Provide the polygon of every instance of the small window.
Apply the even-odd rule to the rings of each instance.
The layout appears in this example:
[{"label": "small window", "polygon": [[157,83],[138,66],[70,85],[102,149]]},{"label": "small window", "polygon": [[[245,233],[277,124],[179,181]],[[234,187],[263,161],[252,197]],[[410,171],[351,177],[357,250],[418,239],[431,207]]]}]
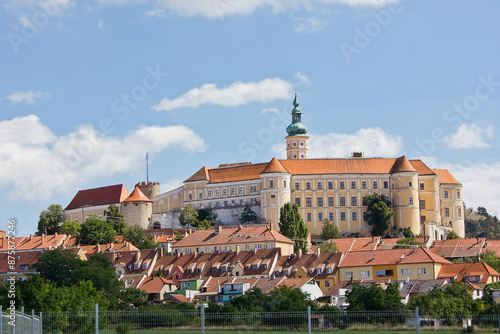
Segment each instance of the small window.
[{"label": "small window", "polygon": [[[242,194],[244,194],[244,188],[245,187],[241,186],[239,188],[239,192],[240,196]],[[271,186],[272,188],[272,185]]]},{"label": "small window", "polygon": [[448,191],[444,191],[444,198],[449,198]]},{"label": "small window", "polygon": [[208,197],[211,198],[213,194],[213,191],[212,190],[208,190]]},{"label": "small window", "polygon": [[300,198],[295,198],[295,203],[298,204],[296,205],[300,207],[300,203],[301,205],[300,201],[301,203]]},{"label": "small window", "polygon": [[201,199],[199,200],[203,199],[203,194],[201,191],[199,194],[199,198],[197,199]]},{"label": "small window", "polygon": [[271,194],[271,198],[275,198],[276,197],[275,194]]},{"label": "small window", "polygon": [[228,190],[227,189],[223,189],[223,196],[227,197],[226,196],[228,195]]},{"label": "small window", "polygon": [[308,197],[306,199],[306,207],[311,207],[312,205],[311,199],[312,198]]},{"label": "small window", "polygon": [[378,187],[378,182],[377,181],[373,181],[372,186],[373,184],[373,189],[377,189]]},{"label": "small window", "polygon": [[326,280],[325,283],[325,287],[329,287],[330,285],[330,281]]},{"label": "small window", "polygon": [[317,182],[317,189],[322,189],[322,182]]},{"label": "small window", "polygon": [[420,190],[425,190],[425,183],[421,182],[423,183],[420,183]]},{"label": "small window", "polygon": [[360,271],[360,278],[369,278],[369,271]]},{"label": "small window", "polygon": [[408,187],[412,187],[412,182],[410,179],[408,182]]},{"label": "small window", "polygon": [[341,212],[340,215],[341,221],[345,221],[346,219],[346,213],[345,212]]},{"label": "small window", "polygon": [[354,196],[352,196],[351,199],[351,206],[357,206],[357,198]]},{"label": "small window", "polygon": [[459,218],[461,218],[462,214],[462,211],[460,207],[457,207],[457,213]]},{"label": "small window", "polygon": [[334,182],[330,181],[328,183],[328,189],[333,189],[333,183]]},{"label": "small window", "polygon": [[221,249],[221,247],[219,246],[215,246],[214,249],[216,251],[220,251]]},{"label": "small window", "polygon": [[367,221],[367,212],[363,212],[363,221]]},{"label": "small window", "polygon": [[269,187],[272,188],[274,187],[274,181],[273,180],[269,180]]},{"label": "small window", "polygon": [[255,247],[257,249],[262,249],[262,245],[260,244],[256,244]]},{"label": "small window", "polygon": [[426,205],[425,200],[420,200],[420,209],[426,209]]},{"label": "small window", "polygon": [[340,206],[345,206],[345,197],[340,197]]},{"label": "small window", "polygon": [[346,272],[345,275],[346,279],[351,279],[353,276],[353,272]]},{"label": "small window", "polygon": [[411,276],[411,269],[401,269],[401,275],[404,276]]},{"label": "small window", "polygon": [[357,221],[357,212],[352,212],[352,221]]},{"label": "small window", "polygon": [[457,191],[456,195],[457,193],[457,199],[460,199],[460,191]]},{"label": "small window", "polygon": [[231,251],[231,246],[225,246],[225,251]]},{"label": "small window", "polygon": [[328,205],[330,206],[334,206],[334,198],[332,197],[328,197]]},{"label": "small window", "polygon": [[307,213],[306,216],[306,218],[307,222],[311,222],[312,220],[312,214],[311,213]]},{"label": "small window", "polygon": [[418,270],[418,274],[421,275],[427,274],[426,273],[426,268],[419,268]]},{"label": "small window", "polygon": [[271,243],[267,243],[266,245],[266,249],[272,249],[272,244]]},{"label": "small window", "polygon": [[367,188],[367,184],[366,181],[362,181],[362,189],[366,189]]},{"label": "small window", "polygon": [[186,248],[185,251],[186,254],[191,254],[191,252],[192,252],[190,248]]},{"label": "small window", "polygon": [[445,208],[445,216],[448,217],[450,216],[449,209],[450,208]]},{"label": "small window", "polygon": [[356,182],[355,181],[351,181],[351,189],[356,189]]},{"label": "small window", "polygon": [[319,212],[318,215],[318,221],[322,222],[323,220],[323,213]]},{"label": "small window", "polygon": [[409,196],[409,197],[408,201],[409,205],[413,205],[413,196]]},{"label": "small window", "polygon": [[300,185],[299,182],[295,182],[295,190],[299,190],[300,189]]},{"label": "small window", "polygon": [[340,189],[345,189],[345,185],[344,181],[340,181],[339,184]]},{"label": "small window", "polygon": [[192,194],[190,193],[189,192],[188,199],[190,200],[194,199],[193,198]]},{"label": "small window", "polygon": [[317,200],[317,205],[318,207],[322,207],[323,205],[323,199],[322,197],[318,197]]},{"label": "small window", "polygon": [[383,184],[384,189],[388,189],[389,188],[388,181],[384,181]]},{"label": "small window", "polygon": [[283,180],[283,187],[286,188],[287,187],[287,183],[286,180]]},{"label": "small window", "polygon": [[329,212],[329,220],[330,222],[334,221],[334,213],[333,212]]},{"label": "small window", "polygon": [[306,182],[306,188],[307,190],[311,189],[311,183],[310,182]]}]

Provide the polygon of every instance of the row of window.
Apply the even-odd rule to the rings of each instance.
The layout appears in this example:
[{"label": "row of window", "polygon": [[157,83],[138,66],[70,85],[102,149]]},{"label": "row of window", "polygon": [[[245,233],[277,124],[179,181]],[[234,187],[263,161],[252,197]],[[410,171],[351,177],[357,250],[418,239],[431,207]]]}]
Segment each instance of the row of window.
[{"label": "row of window", "polygon": [[[352,212],[351,213],[351,221],[357,221],[358,219],[358,213],[354,211]],[[347,213],[345,212],[340,212],[340,221],[346,221]],[[317,221],[321,221],[320,222],[324,220],[324,214],[320,211],[317,215]],[[329,211],[328,215],[328,219],[330,222],[334,221],[334,213]],[[312,219],[312,213],[306,213],[306,221],[311,223]],[[367,212],[363,212],[363,220],[366,221],[367,219]]]},{"label": "row of window", "polygon": [[[317,207],[323,207],[324,203],[323,202],[323,197],[317,197],[316,199],[316,203]],[[346,199],[344,196],[340,196],[342,197],[339,197],[339,205],[341,206],[345,206],[346,204]],[[351,199],[351,206],[357,206],[358,201],[356,196],[352,196]],[[312,207],[312,198],[307,196],[306,201],[306,207]],[[328,206],[332,207],[333,205],[334,207],[334,197],[328,197]],[[301,204],[301,200],[300,196],[295,198],[295,202],[300,208]],[[362,197],[362,201],[363,203],[366,196]]]},{"label": "row of window", "polygon": [[[194,252],[199,253],[205,252],[207,253],[211,252],[211,247],[205,247],[204,249],[200,247],[196,247]],[[224,247],[224,251],[228,252],[233,250],[232,246],[231,245],[227,245],[225,246]],[[273,247],[272,243],[267,243],[264,245],[265,249],[272,249]],[[185,248],[185,254],[191,254],[194,250],[191,248]],[[216,246],[212,249],[215,251],[222,251],[222,247],[220,246]],[[261,244],[255,244],[255,249],[262,249],[263,245]],[[246,250],[252,250],[251,245],[247,244],[246,246]],[[176,249],[175,253],[182,253],[181,249]]]},{"label": "row of window", "polygon": [[[449,191],[445,190],[443,195],[445,196],[442,196],[446,199],[450,198],[449,197]],[[458,189],[456,192],[456,198],[459,199],[460,199],[460,192]]]},{"label": "row of window", "polygon": [[[327,181],[325,189],[334,189],[334,181]],[[339,181],[338,189],[347,189],[345,181]],[[358,189],[357,181],[350,181],[350,189]],[[319,190],[323,189],[323,181],[317,181],[316,185],[316,189]],[[312,185],[310,181],[307,181],[305,185],[305,190],[312,190]],[[375,179],[372,183],[372,189],[378,189],[379,183]],[[361,181],[361,189],[367,189],[367,181]],[[383,181],[383,188],[388,190],[389,186],[389,181]],[[294,187],[295,190],[300,190],[300,182],[295,182]]]},{"label": "row of window", "polygon": [[[394,276],[394,271],[391,269],[387,270],[377,270],[376,273],[376,277],[390,277]],[[359,271],[359,277],[362,278],[369,278],[370,276],[370,272],[371,271],[368,270],[364,271]],[[404,276],[411,276],[411,269],[401,269],[401,275]],[[353,277],[353,272],[351,271],[346,271],[345,274],[345,278],[348,279],[352,279]],[[425,275],[426,273],[426,268],[418,268],[418,275]]]},{"label": "row of window", "polygon": [[[236,196],[236,187],[231,187],[230,189],[226,188],[222,188],[222,197],[235,196]],[[250,194],[256,194],[257,192],[257,185],[251,185],[249,191],[250,189]],[[239,186],[238,189],[238,195],[245,195],[245,187],[243,186]],[[210,198],[214,197],[214,190],[212,189],[208,189],[207,192],[207,197]],[[221,189],[215,189],[215,197],[221,197]],[[204,199],[203,198],[203,191],[198,192],[198,200]],[[191,192],[187,195],[189,200],[193,200],[193,195]],[[229,196],[229,192],[230,190],[230,194]]]}]

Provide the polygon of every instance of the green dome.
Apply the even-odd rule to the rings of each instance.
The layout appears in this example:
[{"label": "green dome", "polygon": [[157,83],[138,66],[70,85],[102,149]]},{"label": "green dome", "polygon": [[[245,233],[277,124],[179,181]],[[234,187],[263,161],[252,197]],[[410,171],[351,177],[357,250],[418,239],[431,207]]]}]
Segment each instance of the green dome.
[{"label": "green dome", "polygon": [[294,108],[293,109],[291,115],[292,113],[292,122],[286,129],[287,133],[291,136],[298,135],[305,135],[307,132],[307,127],[301,123],[301,112],[299,108],[298,109],[299,103],[297,98],[297,94],[295,94],[295,97],[293,103]]}]

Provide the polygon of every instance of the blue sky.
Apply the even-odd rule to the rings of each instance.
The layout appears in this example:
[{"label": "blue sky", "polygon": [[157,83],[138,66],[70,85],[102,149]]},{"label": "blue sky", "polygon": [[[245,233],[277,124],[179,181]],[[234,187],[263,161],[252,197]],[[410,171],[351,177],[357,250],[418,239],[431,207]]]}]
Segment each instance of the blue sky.
[{"label": "blue sky", "polygon": [[498,1],[284,0],[150,0],[3,0],[0,5],[0,198],[1,228],[6,229],[9,218],[16,218],[19,236],[35,232],[39,213],[53,202],[66,206],[79,189],[122,183],[132,192],[134,184],[146,179],[145,156],[149,151],[149,179],[160,182],[163,192],[178,186],[203,165],[215,167],[222,163],[247,161],[262,162],[284,157],[284,130],[290,121],[293,93],[297,92],[310,139],[310,157],[344,157],[361,150],[366,156],[422,158],[431,168],[448,168],[464,186],[464,197],[467,207],[484,206],[495,215],[500,208],[500,163],[498,134],[500,98],[500,26]]}]

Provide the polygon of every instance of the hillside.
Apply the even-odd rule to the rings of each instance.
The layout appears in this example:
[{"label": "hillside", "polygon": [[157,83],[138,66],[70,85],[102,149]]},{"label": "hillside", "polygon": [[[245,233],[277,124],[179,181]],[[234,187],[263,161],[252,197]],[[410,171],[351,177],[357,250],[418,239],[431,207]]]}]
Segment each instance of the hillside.
[{"label": "hillside", "polygon": [[471,212],[468,210],[465,211],[465,237],[468,238],[484,237],[490,240],[495,240],[500,239],[500,226],[499,221],[497,217],[489,215],[485,208],[480,207],[475,211]]}]

